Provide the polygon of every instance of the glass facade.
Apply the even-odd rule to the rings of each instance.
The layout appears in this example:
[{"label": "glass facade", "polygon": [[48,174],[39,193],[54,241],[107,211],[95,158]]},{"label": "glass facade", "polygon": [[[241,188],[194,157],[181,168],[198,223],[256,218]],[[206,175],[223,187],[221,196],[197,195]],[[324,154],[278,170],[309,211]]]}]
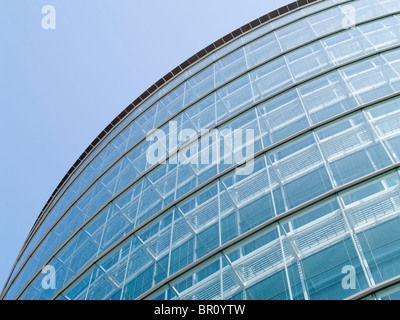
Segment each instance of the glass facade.
[{"label": "glass facade", "polygon": [[[344,299],[371,291],[367,298],[376,299],[396,298],[397,286],[374,291],[380,284],[399,276],[400,258],[400,216],[400,2],[396,0],[326,0],[309,4],[251,30],[204,57],[159,89],[115,127],[88,156],[53,200],[21,253],[2,294],[2,299]],[[55,268],[55,289],[44,287],[42,270],[47,264]],[[166,161],[150,162],[148,151],[157,148]],[[235,132],[252,132],[250,138],[237,145]],[[348,8],[352,9],[353,26],[344,25]],[[163,132],[162,138],[151,139],[152,132]],[[236,161],[232,155],[240,154],[244,162]],[[251,172],[240,172],[249,165]]]}]

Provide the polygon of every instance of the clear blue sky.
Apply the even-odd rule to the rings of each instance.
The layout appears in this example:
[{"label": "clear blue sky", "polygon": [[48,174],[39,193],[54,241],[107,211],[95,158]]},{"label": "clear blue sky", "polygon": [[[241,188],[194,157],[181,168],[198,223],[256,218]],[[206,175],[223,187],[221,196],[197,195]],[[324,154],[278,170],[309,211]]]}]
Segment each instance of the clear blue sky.
[{"label": "clear blue sky", "polygon": [[[91,142],[120,112],[156,81],[192,55],[233,30],[273,10],[293,1],[289,0],[149,0],[143,1],[129,0],[0,0],[0,149],[0,291],[32,225],[55,188],[71,166]],[[44,16],[41,11],[44,5],[52,5],[56,10],[56,30],[43,30],[41,23]]]}]

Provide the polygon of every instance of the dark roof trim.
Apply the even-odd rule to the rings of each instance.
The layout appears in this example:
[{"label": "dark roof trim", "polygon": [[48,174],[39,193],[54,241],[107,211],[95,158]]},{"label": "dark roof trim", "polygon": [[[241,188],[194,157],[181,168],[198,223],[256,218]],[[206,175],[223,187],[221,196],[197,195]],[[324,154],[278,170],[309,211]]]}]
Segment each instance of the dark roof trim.
[{"label": "dark roof trim", "polygon": [[[214,51],[223,45],[231,41],[252,29],[258,27],[258,26],[289,12],[321,0],[299,0],[271,12],[237,29],[211,44],[194,55],[182,63],[159,80],[144,92],[118,115],[92,142],[81,155],[69,170],[58,185],[52,194],[39,215],[33,226],[31,231],[35,228],[36,224],[55,198],[58,192],[63,188],[64,184],[86,158],[92,150],[96,148],[103,138],[119,124],[125,117],[129,113],[143,102],[152,94],[170,80],[176,76],[206,55]],[[27,241],[31,240],[29,235]]]}]

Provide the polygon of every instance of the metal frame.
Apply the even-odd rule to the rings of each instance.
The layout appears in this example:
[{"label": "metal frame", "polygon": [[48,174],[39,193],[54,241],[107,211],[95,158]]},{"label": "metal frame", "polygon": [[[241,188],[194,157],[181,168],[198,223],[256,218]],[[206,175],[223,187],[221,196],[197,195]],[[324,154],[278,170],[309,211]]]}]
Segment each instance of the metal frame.
[{"label": "metal frame", "polygon": [[391,287],[400,283],[400,275],[386,281],[380,283],[374,286],[364,290],[360,292],[345,299],[346,300],[360,300],[385,289],[387,289]]}]

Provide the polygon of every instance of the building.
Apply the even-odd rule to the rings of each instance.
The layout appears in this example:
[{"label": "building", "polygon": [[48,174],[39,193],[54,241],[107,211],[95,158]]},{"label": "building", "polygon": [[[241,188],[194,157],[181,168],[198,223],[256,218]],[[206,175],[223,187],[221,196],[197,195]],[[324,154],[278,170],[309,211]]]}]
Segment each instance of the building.
[{"label": "building", "polygon": [[400,2],[396,0],[301,0],[266,15],[238,29],[199,52],[157,82],[122,112],[93,142],[73,166],[49,200],[32,229],[2,293],[2,299],[328,299],[399,299],[400,251],[400,92]]}]

